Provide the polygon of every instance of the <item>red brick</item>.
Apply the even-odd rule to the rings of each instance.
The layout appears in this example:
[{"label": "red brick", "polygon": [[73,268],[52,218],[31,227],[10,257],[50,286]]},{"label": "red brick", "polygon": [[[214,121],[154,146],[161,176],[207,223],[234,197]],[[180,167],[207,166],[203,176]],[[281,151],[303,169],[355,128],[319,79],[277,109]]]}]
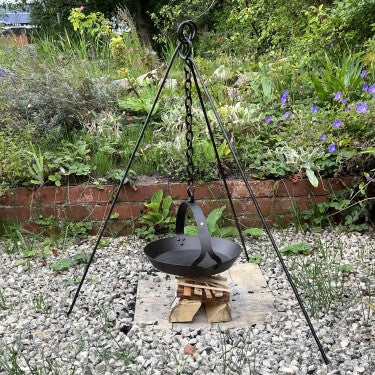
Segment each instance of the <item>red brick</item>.
[{"label": "red brick", "polygon": [[33,192],[32,200],[32,204],[39,204],[58,203],[62,203],[66,201],[67,199],[66,191],[67,187],[61,187],[50,186],[46,187],[42,187],[37,189]]},{"label": "red brick", "polygon": [[332,179],[319,180],[318,188],[313,187],[307,179],[300,180],[299,182],[295,183],[289,180],[281,180],[276,183],[276,187],[275,191],[276,195],[281,196],[306,196],[311,195],[316,196],[329,194],[343,189],[348,186],[350,186],[351,180],[347,178],[343,179],[332,178]]},{"label": "red brick", "polygon": [[22,222],[28,221],[30,217],[30,207],[2,207],[4,208],[0,208],[0,217],[1,219],[6,221],[10,220],[14,220],[14,219],[19,221]]},{"label": "red brick", "polygon": [[57,205],[56,208],[57,215],[57,219],[63,221],[63,220],[74,221],[88,221],[92,210],[92,206],[75,204],[76,205]]},{"label": "red brick", "polygon": [[[142,212],[144,209],[144,205],[140,203],[130,203],[119,202],[115,206],[112,213],[118,213],[119,215],[118,219],[127,219],[136,218],[140,217]],[[90,216],[90,220],[105,220],[108,214],[111,205],[95,205],[92,211]]]},{"label": "red brick", "polygon": [[[224,188],[222,188],[222,183],[218,181],[211,182],[199,185],[196,185],[194,195],[196,199],[216,199],[224,197]],[[171,183],[170,185],[171,191],[171,195],[173,199],[188,199],[187,190],[187,183]]]},{"label": "red brick", "polygon": [[111,201],[116,190],[116,187],[112,185],[107,185],[100,189],[98,187],[90,185],[78,185],[76,186],[72,186],[68,187],[68,198],[69,202],[76,203],[80,202],[85,203],[99,203],[103,202],[105,203]]},{"label": "red brick", "polygon": [[11,191],[6,195],[2,198],[0,198],[0,206],[27,206],[31,204],[33,191],[31,189],[27,188],[18,188]]},{"label": "red brick", "polygon": [[56,217],[57,215],[56,205],[42,205],[40,206],[31,206],[31,215],[30,219],[33,220],[37,220],[41,217],[47,218],[51,216]]},{"label": "red brick", "polygon": [[162,189],[164,192],[164,196],[170,195],[170,192],[168,183],[153,183],[151,184],[141,184],[134,186],[125,186],[120,193],[119,200],[121,202],[146,202],[150,201],[151,197],[157,190]]},{"label": "red brick", "polygon": [[[275,182],[271,180],[265,180],[263,181],[249,181],[251,189],[256,197],[269,197],[273,195],[273,191]],[[231,194],[233,198],[250,198],[250,195],[247,189],[245,182],[242,180],[229,180],[228,184]]]}]

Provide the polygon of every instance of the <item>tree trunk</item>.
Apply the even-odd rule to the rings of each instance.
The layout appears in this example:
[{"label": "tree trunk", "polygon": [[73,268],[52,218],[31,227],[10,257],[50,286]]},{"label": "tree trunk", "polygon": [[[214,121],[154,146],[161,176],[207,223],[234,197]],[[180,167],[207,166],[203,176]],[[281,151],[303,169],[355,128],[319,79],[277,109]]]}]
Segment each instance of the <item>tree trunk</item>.
[{"label": "tree trunk", "polygon": [[149,20],[145,10],[145,2],[141,0],[137,0],[137,10],[136,25],[138,32],[139,35],[143,45],[148,47],[151,48],[151,36]]}]

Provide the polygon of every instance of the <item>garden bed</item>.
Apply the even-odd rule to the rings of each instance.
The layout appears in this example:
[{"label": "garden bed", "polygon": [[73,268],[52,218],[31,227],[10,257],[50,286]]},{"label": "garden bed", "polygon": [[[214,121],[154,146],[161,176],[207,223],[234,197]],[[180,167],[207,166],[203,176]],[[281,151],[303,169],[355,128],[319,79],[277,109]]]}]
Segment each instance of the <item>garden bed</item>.
[{"label": "garden bed", "polygon": [[[26,229],[34,231],[46,225],[46,221],[54,219],[60,222],[93,222],[93,234],[98,230],[107,213],[116,188],[115,185],[96,186],[92,185],[79,185],[60,187],[48,186],[35,189],[23,188],[16,189],[0,200],[0,215],[2,219],[7,221],[16,220]],[[318,203],[328,201],[327,194],[335,193],[350,185],[352,179],[329,178],[321,180],[317,188],[313,187],[308,180],[300,180],[295,183],[289,180],[276,181],[272,180],[252,181],[250,183],[259,204],[269,224],[287,224],[293,221],[293,214],[298,210],[306,210]],[[173,182],[151,180],[150,184],[143,181],[132,186],[126,186],[122,190],[114,210],[115,215],[109,226],[111,232],[131,233],[144,209],[144,203],[148,202],[156,190],[162,189],[165,195],[170,195],[175,203],[172,208],[173,212],[178,202],[187,198],[186,184]],[[250,199],[244,183],[239,180],[229,180],[228,185],[231,192],[236,210],[242,224],[246,226],[261,226],[261,222],[253,204]],[[202,206],[206,215],[215,208],[227,204],[227,217],[231,213],[221,181],[213,181],[196,186],[195,197]]]}]

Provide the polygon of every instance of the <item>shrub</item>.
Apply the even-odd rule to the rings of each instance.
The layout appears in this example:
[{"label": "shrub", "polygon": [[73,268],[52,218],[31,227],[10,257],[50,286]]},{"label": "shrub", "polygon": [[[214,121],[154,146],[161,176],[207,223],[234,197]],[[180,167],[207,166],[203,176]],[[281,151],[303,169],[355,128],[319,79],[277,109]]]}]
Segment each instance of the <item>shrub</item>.
[{"label": "shrub", "polygon": [[68,65],[63,61],[51,65],[35,57],[29,56],[29,67],[21,69],[0,84],[3,93],[0,99],[0,107],[2,100],[6,101],[6,108],[9,114],[25,119],[36,124],[39,129],[43,131],[53,128],[67,129],[80,128],[86,123],[90,123],[95,113],[106,110],[110,111],[115,109],[117,104],[117,97],[115,91],[106,78],[99,81],[92,80],[89,76],[84,62],[71,63]]}]

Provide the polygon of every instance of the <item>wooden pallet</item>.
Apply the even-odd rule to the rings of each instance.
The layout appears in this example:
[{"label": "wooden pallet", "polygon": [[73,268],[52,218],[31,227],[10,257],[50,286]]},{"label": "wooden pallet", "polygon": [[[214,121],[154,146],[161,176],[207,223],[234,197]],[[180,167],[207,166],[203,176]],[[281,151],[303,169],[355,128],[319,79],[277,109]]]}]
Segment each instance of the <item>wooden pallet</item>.
[{"label": "wooden pallet", "polygon": [[201,277],[197,278],[185,277],[176,277],[177,281],[177,291],[178,303],[172,309],[169,318],[169,322],[191,322],[202,304],[204,305],[208,322],[218,322],[231,321],[230,298],[230,291],[227,286],[227,278],[220,276],[213,276],[211,277]]}]

